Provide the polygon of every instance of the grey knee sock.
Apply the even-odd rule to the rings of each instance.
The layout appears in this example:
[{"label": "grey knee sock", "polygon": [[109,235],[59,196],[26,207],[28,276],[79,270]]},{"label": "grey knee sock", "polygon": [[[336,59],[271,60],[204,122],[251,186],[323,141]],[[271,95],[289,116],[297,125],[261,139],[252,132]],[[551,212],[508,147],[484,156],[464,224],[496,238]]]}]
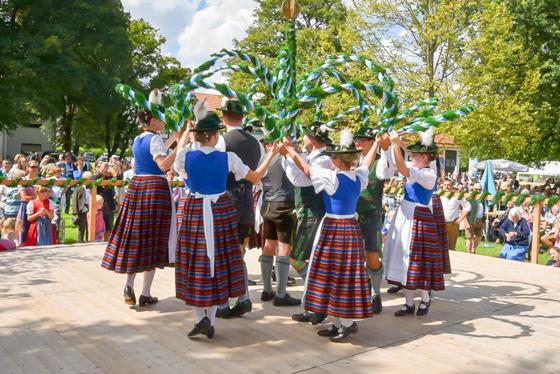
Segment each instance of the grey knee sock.
[{"label": "grey knee sock", "polygon": [[307,262],[304,267],[300,270],[298,272],[299,276],[304,280],[306,280],[307,274],[308,269],[309,265]]},{"label": "grey knee sock", "polygon": [[272,272],[274,257],[270,256],[261,255],[259,258],[261,268],[261,272],[263,283],[263,291],[268,292],[272,292]]},{"label": "grey knee sock", "polygon": [[374,270],[368,267],[367,266],[367,271],[372,287],[374,295],[380,295],[380,286],[382,281],[383,271],[383,266],[381,265],[378,269]]},{"label": "grey knee sock", "polygon": [[286,295],[286,290],[290,265],[288,256],[276,256],[276,268],[277,290],[277,297],[282,298]]},{"label": "grey knee sock", "polygon": [[250,299],[249,295],[248,280],[248,272],[246,264],[244,262],[244,268],[245,286],[245,294],[239,297],[237,302],[240,303]]}]

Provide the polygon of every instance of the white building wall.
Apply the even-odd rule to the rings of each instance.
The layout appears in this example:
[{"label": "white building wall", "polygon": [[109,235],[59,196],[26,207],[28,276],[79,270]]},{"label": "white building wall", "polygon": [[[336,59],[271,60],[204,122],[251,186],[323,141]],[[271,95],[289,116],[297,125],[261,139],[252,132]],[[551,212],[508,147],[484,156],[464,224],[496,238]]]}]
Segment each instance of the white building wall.
[{"label": "white building wall", "polygon": [[0,153],[3,158],[12,158],[17,154],[23,152],[35,152],[54,151],[54,146],[49,141],[47,137],[42,133],[40,127],[19,127],[10,133],[3,131],[0,134],[0,145],[1,149]]}]

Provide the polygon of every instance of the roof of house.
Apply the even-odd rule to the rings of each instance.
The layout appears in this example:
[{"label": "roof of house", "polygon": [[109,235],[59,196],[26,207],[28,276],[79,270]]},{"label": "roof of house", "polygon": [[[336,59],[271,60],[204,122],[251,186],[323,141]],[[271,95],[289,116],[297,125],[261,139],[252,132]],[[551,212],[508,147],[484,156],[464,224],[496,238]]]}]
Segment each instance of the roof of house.
[{"label": "roof of house", "polygon": [[202,100],[206,99],[206,103],[209,111],[215,111],[221,107],[222,98],[223,96],[218,94],[214,94],[198,92],[195,92],[195,95],[198,100]]}]

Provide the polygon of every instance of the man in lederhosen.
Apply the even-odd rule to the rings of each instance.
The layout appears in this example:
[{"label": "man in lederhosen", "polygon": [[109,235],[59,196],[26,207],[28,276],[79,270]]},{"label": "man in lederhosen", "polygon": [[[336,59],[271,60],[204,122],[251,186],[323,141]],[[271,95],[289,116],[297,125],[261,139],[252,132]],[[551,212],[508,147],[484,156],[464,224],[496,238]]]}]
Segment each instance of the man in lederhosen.
[{"label": "man in lederhosen", "polygon": [[[242,127],[243,115],[243,110],[239,101],[225,99],[222,104],[223,122],[227,130],[223,137],[226,151],[235,153],[250,169],[255,170],[263,161],[265,157],[264,147],[259,141]],[[234,177],[230,172],[227,183],[226,191],[238,212],[239,219],[238,230],[238,238],[243,251],[253,232],[255,218],[253,206],[252,184],[245,180],[236,181]],[[235,306],[230,309],[229,302],[219,307],[217,314],[219,318],[239,317],[252,310],[252,304],[249,296],[247,268],[245,264],[245,294],[239,297]]]},{"label": "man in lederhosen", "polygon": [[[301,127],[304,134],[303,142],[306,153],[300,154],[287,139],[284,143],[285,147],[280,151],[285,157],[283,164],[287,177],[295,187],[295,201],[297,220],[296,234],[291,254],[290,263],[302,278],[306,279],[308,264],[317,230],[325,212],[324,205],[321,194],[316,194],[310,179],[310,168],[312,164],[325,168],[331,168],[331,159],[326,153],[327,145],[332,144],[326,125],[316,122],[308,127]],[[293,315],[293,319],[299,322],[311,322],[315,324],[322,322],[327,316],[304,311]]]},{"label": "man in lederhosen", "polygon": [[[359,216],[359,223],[362,230],[365,245],[366,267],[367,272],[373,292],[372,303],[374,314],[381,313],[382,305],[380,294],[380,287],[383,275],[383,268],[380,260],[381,242],[381,233],[383,214],[382,203],[384,182],[391,177],[391,168],[385,167],[376,167],[380,163],[385,164],[391,159],[390,144],[390,138],[386,135],[382,137],[380,144],[382,148],[381,152],[382,156],[373,162],[370,168],[368,186],[361,192],[357,207],[357,212]],[[377,132],[374,128],[360,127],[354,135],[354,139],[357,149],[361,151],[360,162],[367,154],[373,145]]]},{"label": "man in lederhosen", "polygon": [[[273,300],[274,306],[296,306],[301,304],[301,300],[294,298],[285,291],[288,284],[288,275],[290,267],[290,256],[296,223],[294,195],[294,186],[287,177],[282,165],[282,157],[278,154],[270,164],[267,174],[262,180],[263,198],[261,210],[263,221],[262,227],[264,240],[263,252],[259,259],[264,288],[261,297],[262,302]],[[276,275],[276,293],[272,289],[273,258],[276,257],[275,271]],[[273,144],[267,143],[267,148]]]}]

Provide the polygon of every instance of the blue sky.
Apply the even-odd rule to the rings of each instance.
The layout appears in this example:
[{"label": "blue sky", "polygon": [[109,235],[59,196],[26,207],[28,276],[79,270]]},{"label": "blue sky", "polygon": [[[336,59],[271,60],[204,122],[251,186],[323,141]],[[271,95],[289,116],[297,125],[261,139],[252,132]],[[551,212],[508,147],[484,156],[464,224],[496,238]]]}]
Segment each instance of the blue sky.
[{"label": "blue sky", "polygon": [[187,66],[194,67],[203,62],[213,53],[225,48],[231,48],[233,39],[242,39],[245,35],[245,31],[253,20],[252,13],[257,4],[252,0],[122,0],[125,11],[130,12],[133,18],[142,18],[160,30],[160,34],[166,37],[167,41],[164,47],[164,53],[175,57]]}]

